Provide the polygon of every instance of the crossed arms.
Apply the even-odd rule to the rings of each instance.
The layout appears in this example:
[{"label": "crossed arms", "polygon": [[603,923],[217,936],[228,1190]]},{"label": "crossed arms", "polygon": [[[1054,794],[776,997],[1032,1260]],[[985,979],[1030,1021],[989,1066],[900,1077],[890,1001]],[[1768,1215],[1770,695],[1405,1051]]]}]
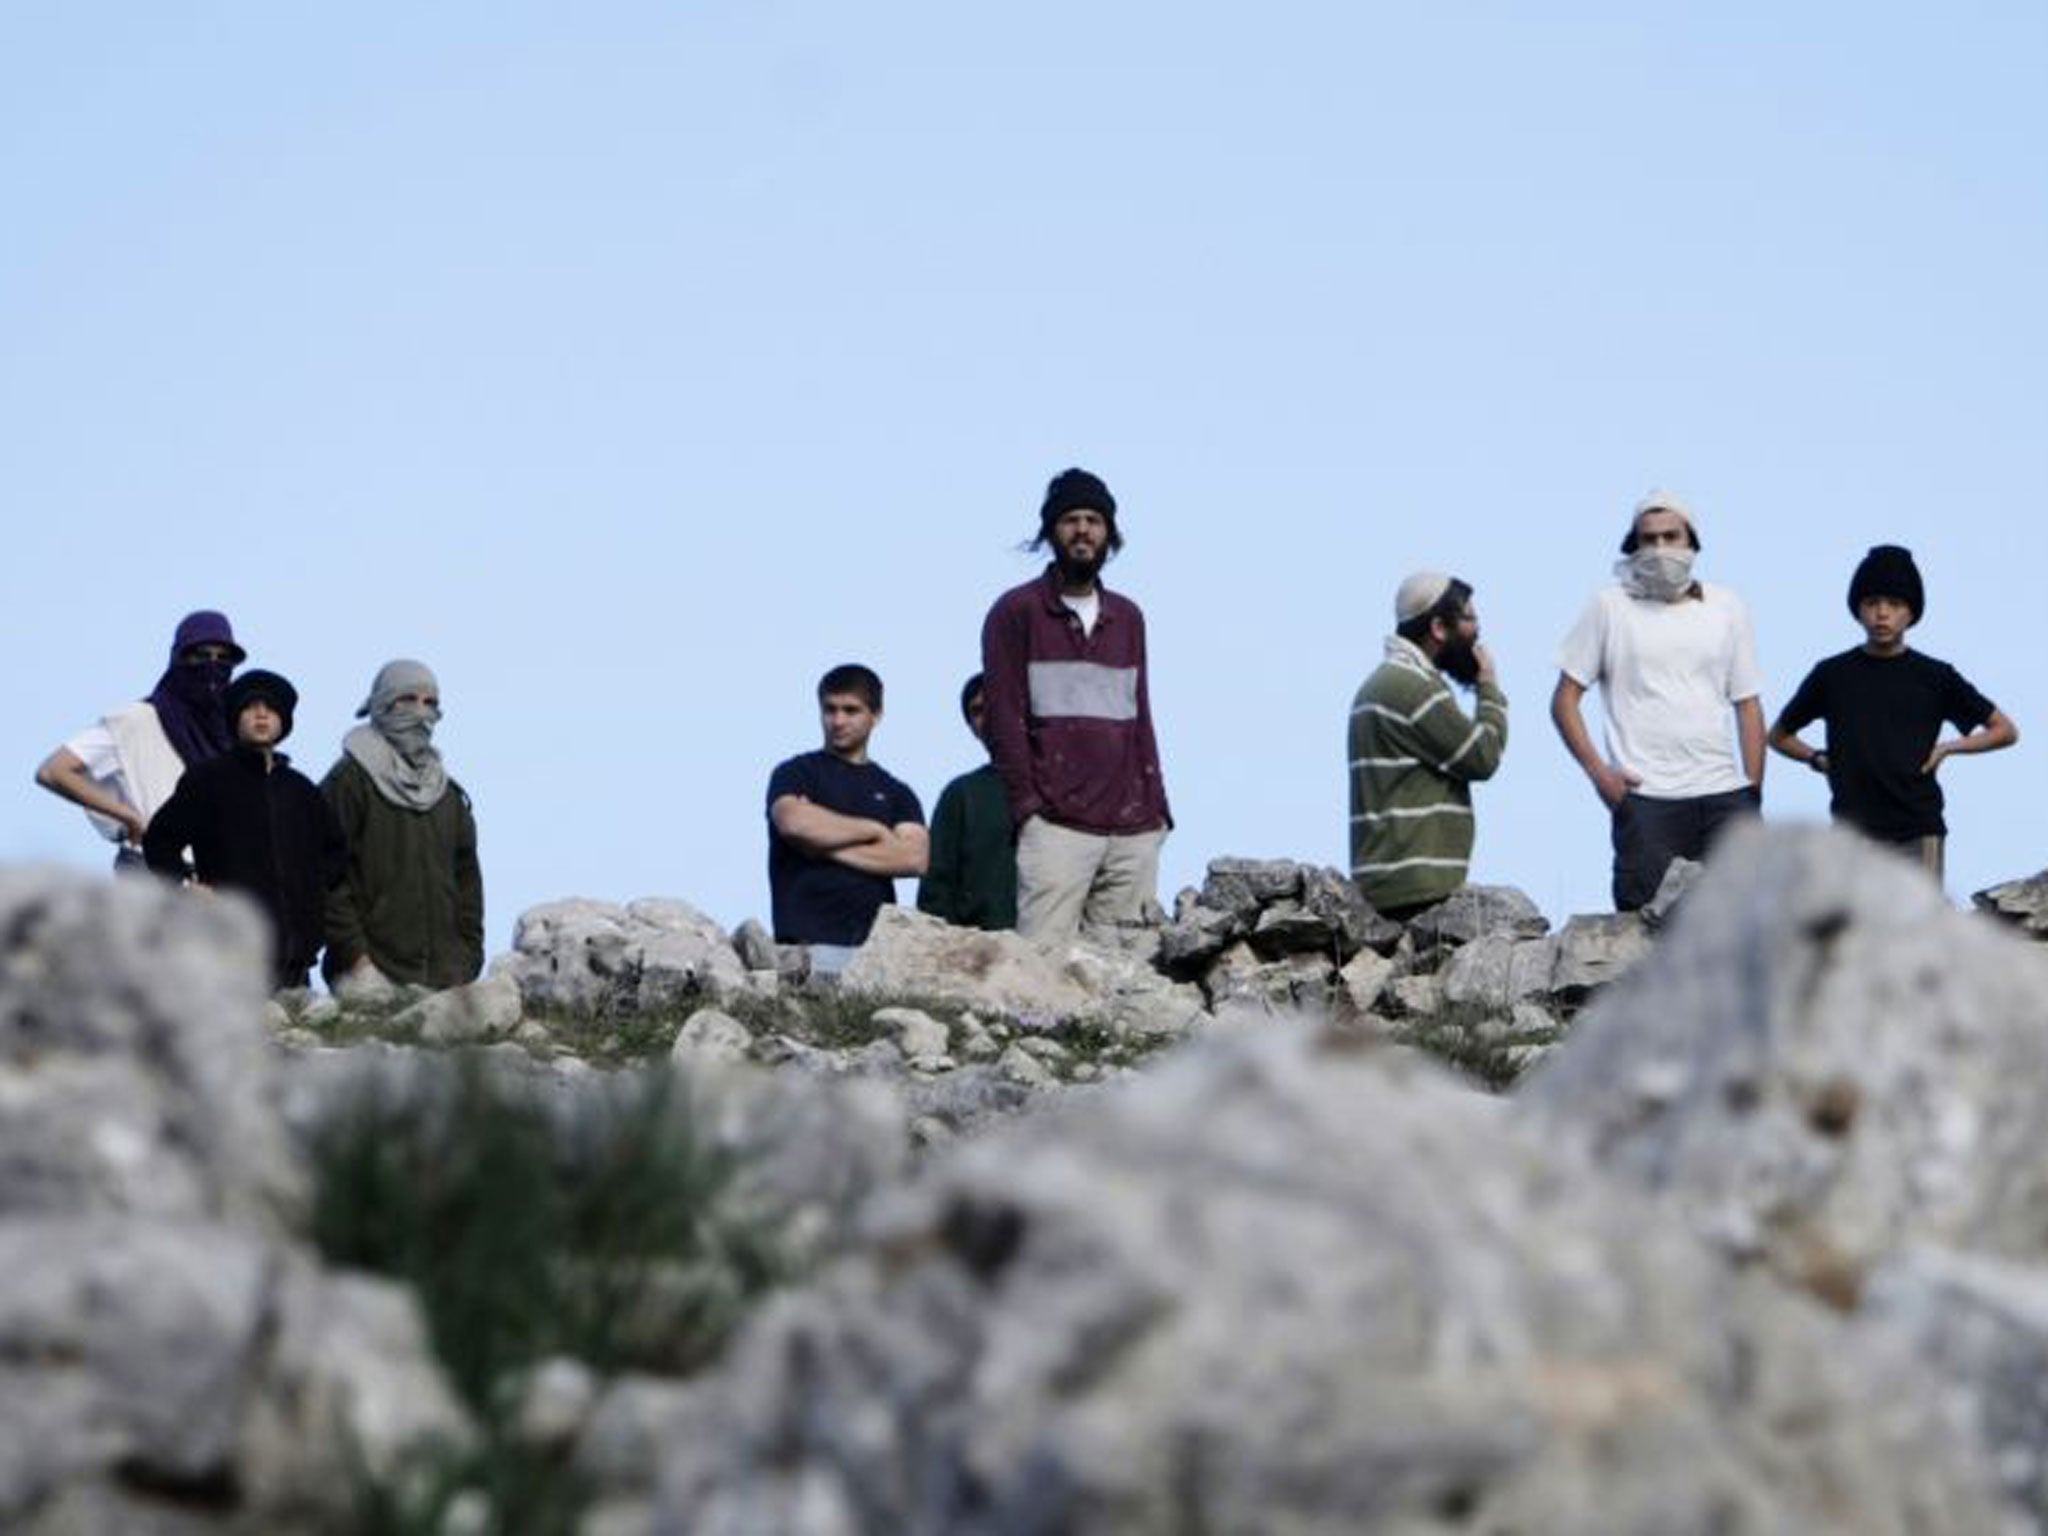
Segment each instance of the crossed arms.
[{"label": "crossed arms", "polygon": [[833,811],[795,794],[778,795],[769,809],[775,830],[788,842],[809,857],[831,860],[866,874],[891,877],[923,875],[928,865],[929,843],[926,828],[912,821],[890,826],[880,821]]}]

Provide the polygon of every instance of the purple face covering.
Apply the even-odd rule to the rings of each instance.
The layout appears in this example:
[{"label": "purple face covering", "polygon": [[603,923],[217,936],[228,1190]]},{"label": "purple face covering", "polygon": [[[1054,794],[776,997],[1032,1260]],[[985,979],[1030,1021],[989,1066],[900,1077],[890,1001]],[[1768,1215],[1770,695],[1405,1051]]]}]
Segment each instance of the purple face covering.
[{"label": "purple face covering", "polygon": [[170,664],[146,700],[154,706],[167,739],[187,767],[226,753],[232,743],[232,734],[221,697],[232,670],[233,662],[207,661],[181,662],[180,657],[194,645],[215,644],[232,649],[238,661],[243,653],[224,614],[199,610],[181,621],[174,636]]}]

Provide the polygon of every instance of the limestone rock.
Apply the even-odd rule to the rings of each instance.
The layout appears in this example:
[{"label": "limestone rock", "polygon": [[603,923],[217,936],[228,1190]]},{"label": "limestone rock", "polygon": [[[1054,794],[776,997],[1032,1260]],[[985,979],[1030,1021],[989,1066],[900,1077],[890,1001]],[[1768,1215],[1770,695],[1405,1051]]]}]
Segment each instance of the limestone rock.
[{"label": "limestone rock", "polygon": [[1077,1019],[1098,1019],[1119,1032],[1143,1035],[1181,1032],[1197,1024],[1202,1009],[1195,989],[1174,984],[1138,957],[1076,943],[1057,950],[1038,946],[1013,933],[959,928],[911,908],[882,907],[869,937],[844,970],[839,984],[848,992],[887,998],[914,998],[1049,1023]]},{"label": "limestone rock", "polygon": [[2031,1527],[2038,1530],[2048,1508],[2048,1356],[2048,1275],[2041,1268],[1945,1250],[1916,1248],[1892,1257],[1873,1274],[1858,1325],[1904,1338],[1953,1399],[1988,1454],[2007,1497],[2016,1508],[2032,1513]]},{"label": "limestone rock", "polygon": [[1671,860],[1650,901],[1644,904],[1639,914],[1646,928],[1653,932],[1663,929],[1672,921],[1684,896],[1698,883],[1705,867],[1701,862],[1680,858]]},{"label": "limestone rock", "polygon": [[103,1213],[75,1216],[11,1212],[0,1223],[0,1401],[0,1528],[11,1527],[38,1504],[68,1485],[108,1481],[123,1467],[137,1480],[167,1487],[202,1486],[230,1474],[235,1465],[243,1411],[263,1343],[269,1261],[265,1242],[212,1221]]},{"label": "limestone rock", "polygon": [[351,969],[340,976],[333,986],[332,996],[338,1008],[381,1009],[391,1006],[399,996],[400,989],[393,981],[372,965],[361,969]]},{"label": "limestone rock", "polygon": [[1328,956],[1317,954],[1295,955],[1268,963],[1247,943],[1241,941],[1227,949],[1205,975],[1203,984],[1212,1010],[1218,1013],[1241,1008],[1274,1013],[1321,1007],[1330,995],[1336,970]]},{"label": "limestone rock", "polygon": [[1419,945],[1454,946],[1468,943],[1484,935],[1497,934],[1520,938],[1540,938],[1549,932],[1549,922],[1525,893],[1511,887],[1469,884],[1410,921],[1405,927]]},{"label": "limestone rock", "polygon": [[738,1067],[720,1074],[714,1090],[692,1090],[689,1110],[712,1148],[729,1156],[736,1174],[728,1198],[732,1211],[768,1228],[792,1263],[807,1263],[844,1241],[865,1201],[875,1190],[901,1181],[909,1170],[910,1144],[904,1098],[886,1083],[868,1078],[823,1077]]},{"label": "limestone rock", "polygon": [[1292,860],[1260,860],[1225,856],[1209,862],[1200,898],[1202,904],[1216,910],[1233,912],[1249,922],[1261,906],[1300,895],[1302,866]]},{"label": "limestone rock", "polygon": [[1381,992],[1394,975],[1394,961],[1370,949],[1363,949],[1338,973],[1339,992],[1355,1015],[1372,1014],[1378,1008]]},{"label": "limestone rock", "polygon": [[1058,1081],[1055,1072],[1034,1053],[1024,1050],[1021,1043],[1010,1046],[997,1063],[997,1069],[1009,1080],[1027,1088],[1043,1086]]},{"label": "limestone rock", "polygon": [[569,1448],[580,1436],[592,1412],[599,1386],[594,1372],[581,1361],[565,1356],[543,1361],[527,1375],[514,1419],[514,1432],[520,1443],[546,1452]]},{"label": "limestone rock", "polygon": [[701,1419],[702,1397],[683,1384],[669,1379],[626,1373],[602,1387],[575,1448],[575,1468],[600,1490],[613,1494],[652,1493],[670,1446],[717,1436],[719,1427]]},{"label": "limestone rock", "polygon": [[1181,977],[1193,977],[1231,942],[1246,931],[1247,920],[1235,911],[1214,909],[1197,903],[1189,906],[1161,936],[1160,963],[1170,974]]},{"label": "limestone rock", "polygon": [[423,1043],[435,1045],[472,1044],[506,1037],[516,1030],[521,1020],[522,999],[518,986],[510,977],[498,975],[430,994],[393,1017],[392,1028],[399,1033],[414,1033]]},{"label": "limestone rock", "polygon": [[1336,869],[1311,867],[1304,869],[1302,879],[1302,907],[1327,922],[1336,935],[1337,954],[1346,962],[1363,947],[1389,955],[1404,933],[1403,926],[1379,914],[1361,894],[1355,882]]},{"label": "limestone rock", "polygon": [[1650,952],[1651,942],[1646,920],[1638,914],[1573,915],[1555,938],[1555,959],[1549,987],[1557,1004],[1573,1011],[1585,1005],[1597,991],[1613,982]]},{"label": "limestone rock", "polygon": [[241,1220],[267,1231],[302,1199],[303,1185],[278,1121],[261,1009],[267,993],[267,939],[256,909],[238,898],[199,898],[151,880],[108,880],[51,871],[0,868],[0,1216],[116,1212]]},{"label": "limestone rock", "polygon": [[[409,1307],[410,1300],[376,1282],[324,1274],[292,1235],[306,1189],[281,1110],[276,1064],[329,1053],[317,1047],[289,1057],[266,1038],[267,941],[257,913],[242,900],[182,894],[154,881],[105,879],[0,869],[0,1528],[18,1532],[218,1530],[229,1512],[248,1530],[333,1528],[358,1487],[343,1476],[305,1473],[346,1450],[375,1486],[430,1429],[463,1429],[418,1330],[397,1340],[356,1326],[369,1295]],[[310,1013],[303,995],[285,1002],[286,1015]],[[347,1405],[312,1424],[318,1404]]]},{"label": "limestone rock", "polygon": [[707,1007],[697,1010],[684,1022],[671,1048],[671,1060],[681,1066],[715,1067],[728,1063],[746,1060],[753,1046],[753,1035],[743,1023],[719,1009]]},{"label": "limestone rock", "polygon": [[749,918],[740,923],[732,935],[733,946],[743,965],[750,971],[778,971],[780,967],[780,953],[770,933],[757,919]]},{"label": "limestone rock", "polygon": [[753,989],[746,967],[718,925],[685,902],[646,898],[625,905],[576,899],[543,904],[522,913],[515,927],[513,952],[493,963],[493,972],[511,976],[529,1008],[603,1017],[629,1012],[651,1012],[748,993]]},{"label": "limestone rock", "polygon": [[1336,932],[1325,918],[1304,908],[1299,901],[1289,897],[1262,909],[1251,933],[1250,944],[1263,959],[1272,960],[1299,953],[1319,954],[1330,958],[1330,964],[1335,967]]},{"label": "limestone rock", "polygon": [[425,1454],[456,1454],[475,1443],[475,1431],[435,1362],[416,1297],[408,1288],[369,1275],[323,1272],[296,1261],[283,1270],[275,1303],[275,1347],[265,1367],[244,1434],[244,1474],[253,1504],[276,1513],[333,1519],[348,1511],[356,1480],[367,1475],[375,1486],[391,1486],[409,1473],[409,1462]]},{"label": "limestone rock", "polygon": [[1587,1148],[1602,1166],[1669,1199],[1730,1253],[1766,1256],[1780,1272],[1848,1305],[1872,1263],[1909,1243],[1974,1249],[2031,1263],[2048,1259],[2048,1158],[2048,956],[1995,926],[1950,909],[1939,889],[1908,863],[1845,832],[1747,826],[1730,832],[1669,937],[1594,1002],[1567,1040],[1517,1092],[1519,1111],[1549,1135]]},{"label": "limestone rock", "polygon": [[947,1025],[921,1010],[912,1008],[881,1008],[872,1015],[872,1023],[892,1036],[903,1055],[912,1061],[945,1057],[950,1047],[950,1034]]},{"label": "limestone rock", "polygon": [[2014,926],[2028,938],[2037,940],[2048,939],[2048,870],[2030,877],[2003,883],[1973,894],[1972,901],[1975,907]]},{"label": "limestone rock", "polygon": [[1386,1052],[1337,1049],[1306,1030],[1260,1030],[1181,1053],[1114,1095],[941,1152],[929,1178],[875,1215],[870,1249],[762,1310],[673,1421],[704,1428],[668,1438],[656,1526],[718,1536],[754,1531],[1113,1532],[1185,1530],[1420,1533],[1427,1531],[1997,1531],[2000,1513],[1980,1459],[1879,1348],[1851,1350],[1827,1313],[1707,1261],[1680,1224],[1519,1133],[1492,1104]]},{"label": "limestone rock", "polygon": [[1544,997],[1549,991],[1558,949],[1552,938],[1519,939],[1504,931],[1483,934],[1455,950],[1438,976],[1441,1009],[1453,1019],[1464,1020],[1498,1017],[1511,1014],[1516,1005]]},{"label": "limestone rock", "polygon": [[1416,1020],[1430,1019],[1439,1014],[1443,1009],[1442,986],[1438,976],[1427,974],[1412,974],[1393,978],[1382,987],[1379,995],[1382,1007],[1397,1018]]}]

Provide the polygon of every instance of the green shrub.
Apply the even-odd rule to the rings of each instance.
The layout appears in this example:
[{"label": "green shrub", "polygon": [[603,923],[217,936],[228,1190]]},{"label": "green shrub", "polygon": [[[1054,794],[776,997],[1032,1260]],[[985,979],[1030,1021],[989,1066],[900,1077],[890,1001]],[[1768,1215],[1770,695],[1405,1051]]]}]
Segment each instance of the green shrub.
[{"label": "green shrub", "polygon": [[411,1090],[365,1089],[333,1116],[315,1140],[312,1239],[331,1263],[379,1272],[411,1284],[420,1296],[437,1356],[483,1428],[484,1445],[469,1459],[425,1467],[402,1511],[388,1494],[365,1500],[359,1530],[421,1529],[422,1511],[468,1488],[483,1492],[495,1510],[522,1512],[507,1531],[568,1530],[582,1498],[561,1467],[546,1465],[509,1439],[512,1392],[526,1369],[555,1355],[575,1356],[602,1374],[633,1367],[680,1375],[709,1361],[749,1305],[782,1275],[773,1242],[754,1224],[729,1212],[733,1163],[699,1136],[687,1096],[666,1070],[626,1079],[612,1093],[563,1117],[551,1116],[534,1092],[508,1088],[472,1059],[421,1077]]}]

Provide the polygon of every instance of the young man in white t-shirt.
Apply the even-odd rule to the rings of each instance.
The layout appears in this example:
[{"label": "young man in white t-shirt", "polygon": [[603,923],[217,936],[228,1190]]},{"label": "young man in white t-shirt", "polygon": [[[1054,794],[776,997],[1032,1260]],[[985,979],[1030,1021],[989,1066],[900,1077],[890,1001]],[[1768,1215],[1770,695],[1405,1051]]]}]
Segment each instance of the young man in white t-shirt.
[{"label": "young man in white t-shirt", "polygon": [[227,752],[233,738],[220,700],[233,670],[245,657],[226,616],[211,609],[187,614],[174,631],[168,665],[151,693],[142,700],[116,708],[65,741],[41,762],[34,777],[42,787],[82,808],[98,832],[119,845],[115,868],[140,868],[142,835],[158,809],[170,799],[187,768]]},{"label": "young man in white t-shirt", "polygon": [[[1617,911],[1635,910],[1651,900],[1672,858],[1702,859],[1729,820],[1760,811],[1766,737],[1754,640],[1746,607],[1733,591],[1694,579],[1691,566],[1701,545],[1692,513],[1669,493],[1654,493],[1638,504],[1616,568],[1617,581],[1597,592],[1560,648],[1551,716],[1568,749],[1613,817],[1613,896]],[[1605,754],[1596,747],[1582,717],[1581,700],[1597,682],[1601,689],[1607,725]]]}]

